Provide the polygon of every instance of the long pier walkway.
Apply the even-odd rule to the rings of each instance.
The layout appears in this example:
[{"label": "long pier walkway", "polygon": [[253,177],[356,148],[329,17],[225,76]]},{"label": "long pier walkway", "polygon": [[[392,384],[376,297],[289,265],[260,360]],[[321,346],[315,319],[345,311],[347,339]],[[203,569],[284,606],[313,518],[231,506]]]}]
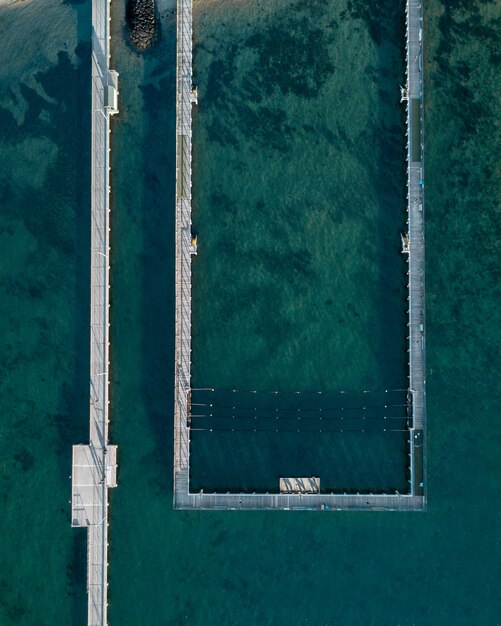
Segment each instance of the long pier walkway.
[{"label": "long pier walkway", "polygon": [[174,468],[174,504],[179,501],[179,496],[188,491],[189,475],[189,440],[188,409],[190,394],[191,364],[191,256],[193,251],[191,226],[192,128],[192,107],[196,100],[196,92],[193,88],[192,79],[192,0],[177,0],[177,7],[176,138],[176,261],[175,277],[176,287],[175,386]]},{"label": "long pier walkway", "polygon": [[90,425],[89,445],[73,445],[72,482],[72,526],[83,526],[88,528],[87,542],[88,564],[87,570],[88,626],[107,626],[107,601],[108,489],[116,486],[117,446],[108,445],[109,410],[108,390],[109,378],[109,194],[110,116],[117,113],[118,74],[109,69],[110,57],[110,0],[92,0],[92,34],[91,189],[91,266],[90,311]]},{"label": "long pier walkway", "polygon": [[409,357],[410,484],[408,493],[376,494],[269,493],[265,494],[233,493],[190,493],[189,485],[190,457],[191,301],[191,255],[193,251],[191,232],[192,120],[192,106],[197,97],[192,84],[192,0],[177,0],[176,188],[176,327],[174,437],[174,507],[181,509],[211,509],[382,510],[422,510],[426,508],[425,478],[426,463],[425,450],[425,298],[424,235],[423,82],[422,34],[423,24],[422,0],[406,0],[407,27],[406,31],[407,83],[402,95],[407,104],[408,163]]},{"label": "long pier walkway", "polygon": [[425,443],[426,422],[425,349],[425,239],[424,182],[423,54],[423,15],[422,0],[408,0],[406,9],[407,27],[407,51],[406,62],[407,82],[405,98],[407,103],[408,165],[408,188],[407,192],[408,204],[409,276],[409,388],[412,401],[411,444],[411,494],[425,498],[425,482],[426,466]]}]

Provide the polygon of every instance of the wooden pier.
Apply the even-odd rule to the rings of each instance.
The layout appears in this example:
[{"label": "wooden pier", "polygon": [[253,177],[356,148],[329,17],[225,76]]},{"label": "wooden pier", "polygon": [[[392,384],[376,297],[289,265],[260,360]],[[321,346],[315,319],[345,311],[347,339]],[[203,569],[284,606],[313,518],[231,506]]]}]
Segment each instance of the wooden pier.
[{"label": "wooden pier", "polygon": [[409,265],[409,320],[409,384],[410,480],[408,493],[372,494],[321,494],[312,489],[295,493],[294,485],[280,482],[280,488],[288,493],[190,493],[190,451],[191,309],[191,244],[192,106],[197,97],[192,84],[192,0],[177,0],[176,188],[176,326],[175,351],[174,464],[174,507],[178,509],[197,509],[252,510],[256,509],[309,510],[424,510],[426,506],[425,476],[426,472],[425,438],[426,424],[425,399],[425,309],[424,223],[423,90],[423,21],[422,4],[417,0],[406,0],[406,65],[407,83],[401,98],[407,103],[408,165],[408,230],[406,251]]},{"label": "wooden pier", "polygon": [[407,81],[405,99],[407,106],[407,162],[408,188],[407,192],[408,208],[408,238],[409,242],[408,267],[409,308],[408,312],[409,338],[409,389],[411,401],[410,455],[411,495],[423,498],[423,506],[426,501],[426,456],[425,452],[426,408],[425,297],[425,226],[424,187],[424,130],[423,107],[423,15],[422,0],[407,0],[406,13],[406,67]]},{"label": "wooden pier", "polygon": [[175,293],[176,309],[175,360],[175,414],[174,437],[174,507],[179,505],[178,493],[182,495],[188,491],[189,475],[189,456],[190,434],[188,422],[188,407],[190,391],[191,365],[191,259],[193,251],[191,225],[192,125],[192,107],[196,100],[196,91],[192,83],[192,0],[177,0],[177,58],[176,81],[176,239]]},{"label": "wooden pier", "polygon": [[107,603],[108,489],[116,486],[117,448],[108,443],[109,407],[108,391],[109,379],[109,218],[110,116],[117,113],[118,74],[109,69],[110,57],[110,0],[92,0],[92,31],[91,190],[90,357],[90,426],[89,445],[73,445],[71,518],[73,527],[87,527],[88,560],[87,575],[88,609],[88,626],[107,626]]}]

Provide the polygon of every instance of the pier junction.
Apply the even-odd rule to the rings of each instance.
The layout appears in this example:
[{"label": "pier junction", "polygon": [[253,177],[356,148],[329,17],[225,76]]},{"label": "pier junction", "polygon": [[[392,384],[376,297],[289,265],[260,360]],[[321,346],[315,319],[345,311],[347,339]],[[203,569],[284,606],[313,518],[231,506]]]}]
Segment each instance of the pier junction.
[{"label": "pier junction", "polygon": [[401,100],[406,105],[407,141],[407,232],[402,235],[403,252],[408,260],[408,346],[409,364],[406,416],[406,429],[409,434],[409,488],[407,493],[374,494],[365,492],[337,494],[320,492],[320,479],[308,477],[279,477],[276,493],[218,493],[190,492],[190,434],[192,427],[191,352],[191,259],[196,250],[191,228],[192,132],[192,108],[198,97],[192,82],[193,14],[192,0],[177,0],[176,141],[176,318],[175,363],[174,450],[174,507],[180,509],[224,509],[228,510],[251,509],[344,510],[424,510],[426,506],[426,465],[425,442],[426,425],[425,356],[425,276],[423,95],[423,4],[417,0],[406,0],[406,82],[401,91]]},{"label": "pier junction", "polygon": [[108,517],[108,489],[116,486],[117,448],[108,442],[109,410],[108,388],[109,384],[109,193],[110,145],[110,116],[117,113],[118,74],[110,69],[110,0],[92,0],[92,48],[91,171],[90,338],[90,431],[88,444],[73,446],[72,473],[71,520],[72,527],[87,527],[87,570],[88,626],[107,626]]}]

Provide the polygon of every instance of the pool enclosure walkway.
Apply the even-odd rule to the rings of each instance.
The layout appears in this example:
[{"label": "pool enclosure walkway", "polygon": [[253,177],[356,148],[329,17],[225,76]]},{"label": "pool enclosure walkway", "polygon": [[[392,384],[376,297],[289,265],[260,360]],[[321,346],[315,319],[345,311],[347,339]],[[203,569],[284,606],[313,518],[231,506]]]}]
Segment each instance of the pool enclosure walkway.
[{"label": "pool enclosure walkway", "polygon": [[402,90],[402,98],[407,108],[408,229],[405,250],[408,260],[408,288],[409,368],[408,417],[410,440],[410,485],[408,494],[393,493],[384,495],[372,494],[273,493],[261,494],[237,493],[190,493],[189,475],[190,471],[191,285],[191,256],[193,252],[191,226],[192,128],[192,107],[197,95],[192,83],[192,0],[177,0],[177,9],[176,184],[176,318],[175,363],[174,452],[174,507],[180,509],[232,509],[401,510],[422,510],[426,508],[425,476],[426,472],[425,439],[426,419],[425,400],[425,270],[423,123],[423,18],[422,1],[406,0],[406,67],[407,83]]}]

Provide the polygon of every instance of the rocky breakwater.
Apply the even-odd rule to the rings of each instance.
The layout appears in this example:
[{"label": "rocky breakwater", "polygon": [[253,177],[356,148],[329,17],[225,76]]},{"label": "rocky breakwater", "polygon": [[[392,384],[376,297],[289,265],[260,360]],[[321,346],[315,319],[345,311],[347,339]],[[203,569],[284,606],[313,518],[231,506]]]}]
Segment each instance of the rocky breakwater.
[{"label": "rocky breakwater", "polygon": [[150,44],[154,42],[156,31],[156,21],[155,0],[128,0],[127,5],[127,21],[130,38],[134,46],[139,50],[145,50]]}]

